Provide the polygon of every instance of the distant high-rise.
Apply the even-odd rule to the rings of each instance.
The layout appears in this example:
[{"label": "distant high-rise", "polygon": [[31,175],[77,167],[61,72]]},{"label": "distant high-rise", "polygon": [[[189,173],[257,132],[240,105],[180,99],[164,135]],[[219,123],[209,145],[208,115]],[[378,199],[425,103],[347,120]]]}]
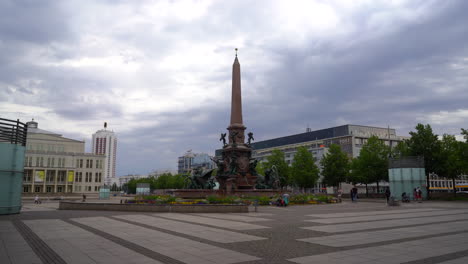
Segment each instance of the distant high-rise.
[{"label": "distant high-rise", "polygon": [[110,185],[114,177],[115,179],[116,163],[117,142],[117,138],[114,132],[107,130],[107,123],[104,123],[104,129],[99,130],[93,134],[92,139],[92,153],[99,155],[105,155],[106,157],[104,163],[104,182],[106,185]]}]

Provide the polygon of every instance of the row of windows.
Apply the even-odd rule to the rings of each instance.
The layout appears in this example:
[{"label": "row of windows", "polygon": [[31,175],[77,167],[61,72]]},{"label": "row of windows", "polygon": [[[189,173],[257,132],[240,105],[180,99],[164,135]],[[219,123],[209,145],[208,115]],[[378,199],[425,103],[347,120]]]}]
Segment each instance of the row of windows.
[{"label": "row of windows", "polygon": [[[27,167],[34,167],[32,166],[41,167],[45,167],[46,164],[47,166],[48,167],[55,167],[62,168],[66,167],[66,158],[64,157],[49,157],[45,160],[44,157],[35,157],[27,156],[25,157],[24,166]],[[103,160],[96,160],[93,163],[93,159],[86,159],[86,168],[93,168],[93,164],[94,163],[96,169],[102,169],[103,167]],[[84,159],[78,159],[77,162],[77,167],[79,168],[83,168],[84,163]]]},{"label": "row of windows", "polygon": [[[75,186],[75,192],[87,191],[91,191],[93,190],[92,186]],[[100,190],[100,186],[94,186],[94,191],[98,191]]]},{"label": "row of windows", "polygon": [[[100,186],[90,186],[75,186],[75,192],[86,191],[92,191],[92,190],[96,191],[96,192],[100,190]],[[54,186],[46,186],[45,191],[47,193],[51,193],[55,191],[54,188]],[[24,193],[28,193],[31,192],[32,188],[31,186],[23,186],[23,191]],[[41,193],[43,189],[43,186],[35,186],[34,191],[34,192],[39,193]],[[56,192],[63,192],[66,190],[64,186],[57,186],[56,188]],[[69,191],[67,192],[71,192],[71,188],[67,190]]]},{"label": "row of windows", "polygon": [[31,150],[46,151],[64,152],[65,150],[65,149],[64,145],[60,145],[42,144],[27,144],[27,150]]},{"label": "row of windows", "polygon": [[[93,159],[85,159],[87,160],[82,159],[78,159],[77,162],[77,167],[79,168],[83,168],[84,164],[86,164],[86,168],[93,168]],[[103,167],[103,160],[95,160],[95,168],[100,169],[104,168]],[[85,161],[86,163],[83,162]]]},{"label": "row of windows", "polygon": [[[48,157],[45,161],[44,157],[35,157],[27,156],[26,158],[25,156],[25,161],[24,166],[27,167],[33,167],[33,165],[37,167],[46,167],[44,166],[46,163],[47,167],[55,167],[62,168],[66,167],[66,158],[64,157]],[[44,162],[47,161],[47,163]]]},{"label": "row of windows", "polygon": [[[76,182],[83,182],[83,173],[81,172],[76,172],[75,181]],[[94,182],[101,182],[102,180],[102,173],[100,172],[96,172],[94,176]],[[93,182],[92,172],[86,172],[85,175],[85,182]]]},{"label": "row of windows", "polygon": [[[67,171],[58,171],[56,174],[56,170],[47,170],[46,173],[45,177],[45,181],[49,183],[58,182],[65,182],[67,179],[66,174],[67,176]],[[96,182],[98,183],[102,182],[102,172],[98,172],[94,173],[94,181],[93,180],[93,173],[89,172],[85,172],[85,182]],[[33,178],[33,170],[24,170],[23,181],[24,182],[31,182]],[[83,172],[76,172],[75,175],[74,182],[83,182]],[[73,180],[69,179],[67,180],[71,181]]]}]

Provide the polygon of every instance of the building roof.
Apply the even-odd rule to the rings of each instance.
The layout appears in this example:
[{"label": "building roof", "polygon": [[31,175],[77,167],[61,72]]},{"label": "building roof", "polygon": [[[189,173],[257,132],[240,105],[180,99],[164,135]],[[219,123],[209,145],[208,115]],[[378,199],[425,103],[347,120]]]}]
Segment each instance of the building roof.
[{"label": "building roof", "polygon": [[311,141],[324,139],[343,136],[349,135],[349,125],[340,126],[313,131],[293,135],[271,139],[257,142],[251,144],[253,149],[260,149],[269,148],[286,145],[294,144]]}]

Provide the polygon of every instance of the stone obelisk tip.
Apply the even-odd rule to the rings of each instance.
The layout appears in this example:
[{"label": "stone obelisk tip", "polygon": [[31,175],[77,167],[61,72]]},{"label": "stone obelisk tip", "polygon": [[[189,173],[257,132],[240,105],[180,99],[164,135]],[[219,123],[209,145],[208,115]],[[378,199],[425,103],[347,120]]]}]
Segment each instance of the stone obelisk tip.
[{"label": "stone obelisk tip", "polygon": [[231,112],[231,116],[230,125],[232,126],[233,125],[242,126],[243,122],[242,117],[242,111],[241,88],[241,84],[240,65],[237,56],[237,47],[236,49],[236,55],[235,60],[233,65],[232,84],[232,89]]}]

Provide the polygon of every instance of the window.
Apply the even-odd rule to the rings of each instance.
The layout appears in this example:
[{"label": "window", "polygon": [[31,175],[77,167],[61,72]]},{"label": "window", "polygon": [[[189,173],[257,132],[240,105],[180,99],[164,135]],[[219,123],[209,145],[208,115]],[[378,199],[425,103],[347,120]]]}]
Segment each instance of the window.
[{"label": "window", "polygon": [[62,168],[65,167],[65,158],[62,158],[61,166]]},{"label": "window", "polygon": [[54,182],[55,180],[55,171],[51,170],[48,170],[46,173],[46,182]]},{"label": "window", "polygon": [[33,157],[29,157],[28,163],[28,167],[32,167]]},{"label": "window", "polygon": [[85,182],[92,182],[92,173],[90,172],[86,172],[85,175]]},{"label": "window", "polygon": [[102,180],[102,173],[95,173],[95,182],[100,183]]},{"label": "window", "polygon": [[58,182],[65,182],[66,171],[58,171]]},{"label": "window", "polygon": [[94,191],[99,191],[99,187],[97,186],[95,186],[94,189]]},{"label": "window", "polygon": [[76,182],[82,182],[82,172],[76,172],[75,181]]},{"label": "window", "polygon": [[40,166],[40,157],[36,157],[36,162],[35,166],[38,167]]},{"label": "window", "polygon": [[57,186],[57,192],[63,192],[63,187],[61,186]]},{"label": "window", "polygon": [[35,188],[35,192],[41,192],[41,187],[40,186],[36,186]]},{"label": "window", "polygon": [[24,170],[23,182],[31,182],[32,180],[32,170]]},{"label": "window", "polygon": [[63,167],[62,164],[62,159],[60,158],[58,158],[58,167]]},{"label": "window", "polygon": [[46,192],[50,193],[51,191],[52,193],[52,186],[47,186],[46,188]]},{"label": "window", "polygon": [[24,186],[23,189],[24,194],[25,193],[29,192],[29,188],[31,187],[27,186]]},{"label": "window", "polygon": [[90,167],[88,168],[92,168],[93,166],[93,160],[90,160]]},{"label": "window", "polygon": [[40,166],[43,167],[44,167],[44,158],[42,157],[40,157]]},{"label": "window", "polygon": [[83,159],[79,159],[78,162],[78,164],[77,164],[79,168],[83,168]]}]

